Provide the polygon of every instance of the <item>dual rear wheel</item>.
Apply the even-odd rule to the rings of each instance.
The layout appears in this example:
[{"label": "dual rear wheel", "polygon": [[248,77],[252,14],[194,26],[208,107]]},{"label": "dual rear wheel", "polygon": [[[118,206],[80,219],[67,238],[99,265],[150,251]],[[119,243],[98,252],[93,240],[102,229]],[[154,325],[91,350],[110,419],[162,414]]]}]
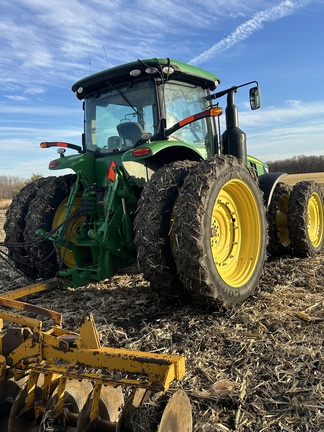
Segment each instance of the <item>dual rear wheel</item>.
[{"label": "dual rear wheel", "polygon": [[[134,237],[137,249],[141,251],[139,264],[146,278],[153,281],[157,291],[159,287],[161,295],[169,294],[165,283],[159,285],[159,280],[173,279],[175,291],[207,304],[221,304],[225,306],[231,306],[243,301],[253,293],[263,272],[264,263],[266,258],[267,236],[267,224],[262,195],[253,172],[242,162],[231,156],[218,156],[210,160],[184,168],[185,172],[180,182],[169,183],[159,179],[159,190],[163,191],[163,198],[157,193],[153,195],[150,191],[150,183],[158,178],[163,179],[165,171],[173,172],[172,164],[155,173],[150,181],[144,189],[142,199],[138,208],[136,226],[142,224],[143,230]],[[155,206],[160,207],[160,216],[150,230],[146,230]],[[152,254],[149,244],[156,246],[156,251]],[[167,195],[171,195],[172,199],[163,199]],[[177,162],[174,169],[178,170]],[[162,199],[164,203],[157,204]]]},{"label": "dual rear wheel", "polygon": [[[73,266],[73,257],[68,249],[63,253],[57,253],[51,240],[43,239],[36,234],[39,229],[50,232],[61,224],[65,217],[65,205],[70,192],[71,186],[75,183],[76,176],[71,174],[63,176],[42,178],[30,183],[17,194],[7,212],[6,217],[6,222],[4,228],[6,234],[5,241],[8,247],[8,251],[9,257],[13,259],[17,268],[24,274],[31,279],[35,280],[39,278],[43,279],[47,279],[55,276],[59,269],[59,265]],[[67,240],[73,241],[75,226],[78,224],[75,222],[68,227]]]},{"label": "dual rear wheel", "polygon": [[324,242],[324,215],[323,194],[319,185],[313,181],[304,181],[296,183],[293,187],[283,183],[278,183],[272,197],[268,212],[269,232],[269,253],[274,256],[284,253],[288,253],[300,257],[312,256],[321,252]]}]

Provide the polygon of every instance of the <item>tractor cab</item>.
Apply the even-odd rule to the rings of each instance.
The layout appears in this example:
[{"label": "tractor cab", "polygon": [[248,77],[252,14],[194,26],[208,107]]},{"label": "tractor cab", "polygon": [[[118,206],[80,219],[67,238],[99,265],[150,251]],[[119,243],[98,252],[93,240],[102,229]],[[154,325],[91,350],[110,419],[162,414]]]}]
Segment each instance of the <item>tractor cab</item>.
[{"label": "tractor cab", "polygon": [[[244,132],[239,129],[237,109],[234,103],[234,96],[238,88],[252,84],[252,82],[229,88],[215,93],[220,80],[216,75],[196,67],[180,62],[167,59],[139,60],[102,71],[84,78],[75,83],[72,88],[78,99],[83,100],[84,116],[84,132],[81,147],[66,143],[41,143],[42,147],[61,146],[70,147],[83,153],[83,157],[71,159],[61,158],[50,163],[50,169],[60,169],[70,167],[76,171],[80,170],[87,171],[88,178],[103,186],[112,163],[123,167],[140,187],[147,182],[155,171],[167,164],[182,160],[202,161],[220,154],[229,154],[235,156],[251,166],[251,161],[246,152],[246,138]],[[227,95],[225,118],[226,128],[222,135],[214,117],[222,115],[222,109],[214,99]],[[250,101],[252,109],[257,109],[261,103],[258,86],[250,89]],[[264,164],[259,160],[256,167],[259,175],[266,172]],[[90,173],[90,164],[94,167]]]},{"label": "tractor cab", "polygon": [[149,144],[153,155],[156,149],[153,143],[159,142],[159,151],[164,147],[174,146],[187,147],[189,153],[197,153],[193,158],[188,153],[189,158],[198,160],[211,156],[217,152],[214,146],[216,131],[211,115],[206,116],[189,123],[175,127],[177,123],[196,113],[204,112],[211,107],[210,91],[215,89],[219,82],[217,77],[201,69],[167,59],[152,59],[154,60],[139,61],[107,70],[95,75],[85,78],[74,85],[73,89],[79,99],[84,99],[85,122],[84,139],[84,151],[92,153],[99,157],[126,152],[144,144]]}]

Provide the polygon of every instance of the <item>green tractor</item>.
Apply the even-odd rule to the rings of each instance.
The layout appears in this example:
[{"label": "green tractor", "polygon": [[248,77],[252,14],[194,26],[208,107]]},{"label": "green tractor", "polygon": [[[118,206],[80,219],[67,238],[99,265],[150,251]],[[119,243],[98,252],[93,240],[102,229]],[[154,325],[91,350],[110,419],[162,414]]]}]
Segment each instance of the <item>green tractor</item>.
[{"label": "green tractor", "polygon": [[[155,291],[162,296],[183,296],[209,304],[234,305],[245,300],[258,285],[268,253],[293,252],[301,256],[319,253],[323,246],[323,197],[319,186],[312,182],[304,182],[291,189],[280,181],[285,173],[269,173],[267,165],[247,154],[246,136],[239,127],[235,96],[238,89],[248,85],[251,109],[259,109],[261,95],[256,81],[215,92],[220,80],[213,74],[193,66],[168,59],[148,59],[121,65],[81,79],[71,87],[75,94],[83,102],[84,126],[82,146],[61,142],[42,142],[42,148],[57,146],[60,157],[50,162],[49,167],[53,172],[68,168],[76,173],[39,179],[27,185],[15,198],[7,213],[5,243],[17,268],[32,280],[61,277],[68,286],[78,286],[108,278],[137,260],[140,269]],[[216,99],[227,97],[225,131],[221,134],[220,119],[222,109]],[[65,155],[66,148],[75,150],[77,154]]]}]

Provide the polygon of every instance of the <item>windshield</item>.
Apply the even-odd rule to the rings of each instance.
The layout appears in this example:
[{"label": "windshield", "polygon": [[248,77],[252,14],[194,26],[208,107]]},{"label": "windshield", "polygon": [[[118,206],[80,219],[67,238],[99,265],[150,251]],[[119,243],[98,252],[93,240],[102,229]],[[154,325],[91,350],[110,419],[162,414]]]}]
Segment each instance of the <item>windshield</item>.
[{"label": "windshield", "polygon": [[157,121],[155,87],[153,80],[134,82],[131,86],[125,85],[121,87],[108,89],[94,96],[90,97],[85,100],[85,126],[86,146],[88,151],[93,151],[103,153],[111,153],[129,150],[141,142],[141,136],[144,132],[150,133],[154,136],[157,132]]},{"label": "windshield", "polygon": [[[165,96],[166,116],[167,128],[171,127],[182,119],[205,110],[209,107],[206,98],[206,92],[201,87],[192,85],[187,83],[181,83],[174,81],[170,81],[165,84]],[[205,158],[207,155],[207,148],[210,147],[212,138],[210,118],[202,118],[179,129],[170,136],[170,139],[180,140],[194,145]]]}]

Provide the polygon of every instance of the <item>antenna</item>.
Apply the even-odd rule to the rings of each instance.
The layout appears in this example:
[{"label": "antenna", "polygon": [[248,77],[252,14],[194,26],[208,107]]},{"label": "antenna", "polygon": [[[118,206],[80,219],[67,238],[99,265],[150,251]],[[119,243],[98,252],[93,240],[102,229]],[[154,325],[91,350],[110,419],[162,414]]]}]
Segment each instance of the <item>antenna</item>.
[{"label": "antenna", "polygon": [[88,60],[90,73],[92,73],[91,60],[89,46],[89,40],[87,37],[87,44],[88,56]]},{"label": "antenna", "polygon": [[107,67],[109,68],[109,64],[106,52],[105,46],[103,46],[103,50],[105,55],[105,58],[107,63]]}]

